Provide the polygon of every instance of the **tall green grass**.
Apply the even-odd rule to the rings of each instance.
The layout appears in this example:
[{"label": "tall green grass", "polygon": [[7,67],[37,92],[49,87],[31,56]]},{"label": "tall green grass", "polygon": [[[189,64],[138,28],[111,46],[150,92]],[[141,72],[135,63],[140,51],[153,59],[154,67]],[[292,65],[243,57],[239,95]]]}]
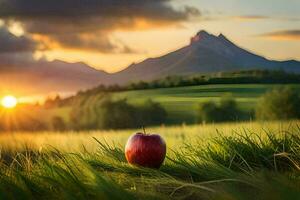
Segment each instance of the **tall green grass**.
[{"label": "tall green grass", "polygon": [[176,145],[168,149],[166,161],[159,170],[137,167],[127,164],[124,154],[123,145],[94,138],[96,150],[91,151],[83,146],[80,151],[69,152],[60,150],[54,147],[49,147],[45,149],[22,149],[22,151],[2,151],[0,167],[0,199],[144,199],[226,199],[230,200],[247,199],[300,199],[300,129],[296,123],[292,126],[279,129],[256,129],[242,128],[223,133],[225,129],[217,130],[210,137],[200,137],[192,142],[188,140],[182,141],[183,145]]}]

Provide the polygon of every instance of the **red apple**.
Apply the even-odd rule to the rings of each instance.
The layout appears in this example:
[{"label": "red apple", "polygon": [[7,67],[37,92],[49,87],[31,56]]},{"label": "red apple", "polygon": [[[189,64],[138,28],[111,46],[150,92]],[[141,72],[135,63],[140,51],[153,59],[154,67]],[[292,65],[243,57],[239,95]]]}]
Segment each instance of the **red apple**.
[{"label": "red apple", "polygon": [[128,139],[125,149],[125,153],[127,161],[131,164],[140,166],[144,167],[155,168],[159,168],[162,164],[165,158],[166,154],[166,144],[163,138],[160,136],[156,134],[149,134],[137,133],[133,135]]}]

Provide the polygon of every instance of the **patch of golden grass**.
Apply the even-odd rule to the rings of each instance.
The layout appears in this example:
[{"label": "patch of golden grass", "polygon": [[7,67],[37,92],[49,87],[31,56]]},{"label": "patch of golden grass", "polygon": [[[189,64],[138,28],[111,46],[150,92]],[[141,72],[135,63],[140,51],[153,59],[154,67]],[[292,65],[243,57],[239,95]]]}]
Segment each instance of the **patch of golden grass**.
[{"label": "patch of golden grass", "polygon": [[[141,130],[135,129],[137,130],[101,131],[63,132],[65,133],[53,132],[38,132],[34,133],[28,132],[4,133],[0,133],[0,147],[2,151],[21,151],[25,149],[40,150],[47,148],[54,148],[68,152],[78,152],[86,150],[93,152],[99,147],[94,139],[94,137],[103,142],[105,141],[109,144],[113,144],[124,146],[128,137],[132,134]],[[232,123],[213,124],[201,125],[186,125],[165,127],[165,126],[145,128],[148,133],[160,133],[165,139],[169,148],[176,149],[183,145],[184,142],[191,143],[195,142],[197,138],[204,138],[215,136],[218,134],[222,134],[229,135],[235,132],[241,133],[245,130],[259,134],[267,130],[275,133],[283,130],[287,131],[297,127],[300,121],[287,121],[283,122],[254,122]]]}]

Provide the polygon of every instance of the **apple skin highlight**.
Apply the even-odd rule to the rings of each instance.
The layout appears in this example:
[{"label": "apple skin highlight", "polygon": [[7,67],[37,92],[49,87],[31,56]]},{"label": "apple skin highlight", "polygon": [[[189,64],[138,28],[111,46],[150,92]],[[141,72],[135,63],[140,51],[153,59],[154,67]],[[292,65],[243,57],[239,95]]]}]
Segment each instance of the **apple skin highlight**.
[{"label": "apple skin highlight", "polygon": [[166,154],[166,144],[163,138],[160,136],[156,134],[148,134],[139,133],[132,135],[128,140],[125,149],[125,154],[127,161],[131,164],[144,167],[153,168],[160,168],[165,158]]}]

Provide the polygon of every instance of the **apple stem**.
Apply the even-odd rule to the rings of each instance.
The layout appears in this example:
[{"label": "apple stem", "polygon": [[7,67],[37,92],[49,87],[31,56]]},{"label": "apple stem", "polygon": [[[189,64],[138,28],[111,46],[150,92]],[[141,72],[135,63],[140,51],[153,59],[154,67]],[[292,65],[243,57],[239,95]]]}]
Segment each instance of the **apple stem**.
[{"label": "apple stem", "polygon": [[142,126],[144,134],[146,134],[145,128],[146,127]]}]

